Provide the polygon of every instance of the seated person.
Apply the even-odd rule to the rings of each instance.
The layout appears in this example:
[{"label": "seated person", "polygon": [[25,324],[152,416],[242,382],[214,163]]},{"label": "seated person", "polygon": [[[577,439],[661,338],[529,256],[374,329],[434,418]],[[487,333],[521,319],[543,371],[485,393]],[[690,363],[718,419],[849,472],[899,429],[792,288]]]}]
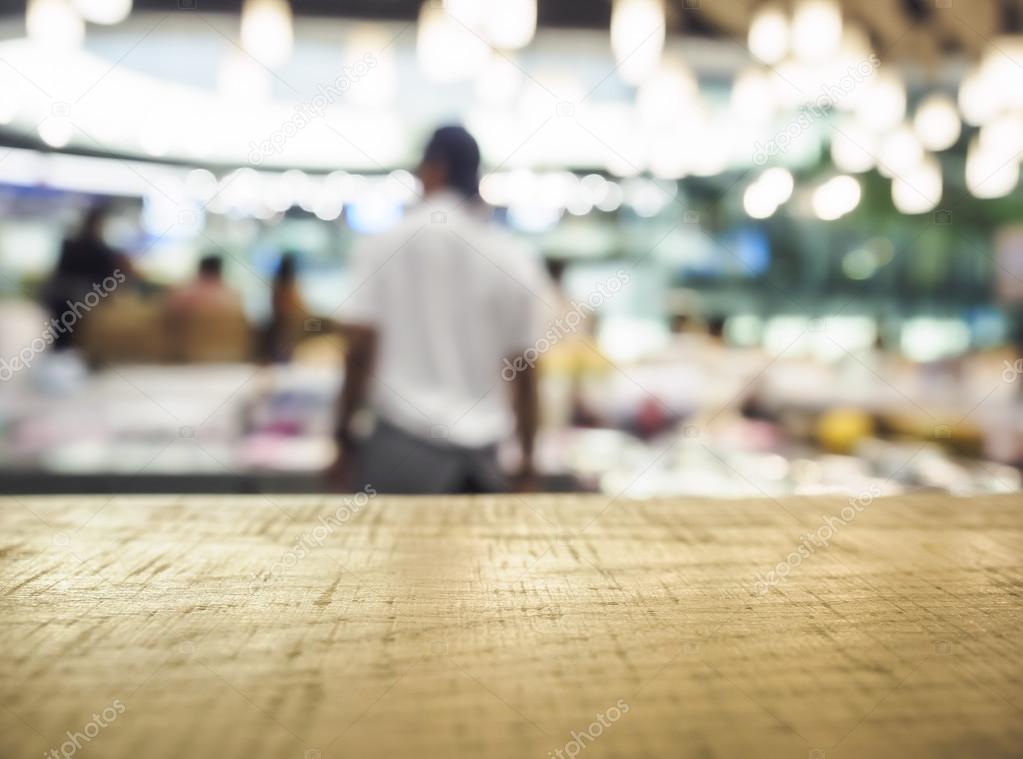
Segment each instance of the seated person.
[{"label": "seated person", "polygon": [[169,356],[172,360],[186,362],[232,362],[245,361],[250,358],[251,338],[239,295],[222,281],[222,260],[215,256],[204,256],[199,263],[198,277],[191,283],[178,289],[168,297],[165,309],[165,323],[167,331]]}]

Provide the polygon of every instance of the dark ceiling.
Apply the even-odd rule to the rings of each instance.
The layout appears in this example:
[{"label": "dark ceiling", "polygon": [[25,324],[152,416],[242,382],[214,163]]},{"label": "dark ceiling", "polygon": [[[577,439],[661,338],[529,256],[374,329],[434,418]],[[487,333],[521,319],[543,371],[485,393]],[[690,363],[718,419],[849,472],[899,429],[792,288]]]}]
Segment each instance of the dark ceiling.
[{"label": "dark ceiling", "polygon": [[[975,56],[998,34],[1023,33],[1023,0],[841,0],[846,17],[860,24],[867,30],[882,58],[902,57],[933,63],[945,53],[960,51]],[[723,37],[743,41],[752,15],[766,0],[665,0],[668,11],[668,27],[671,32],[704,37]],[[423,0],[290,0],[296,15],[407,21],[415,20]],[[541,27],[559,28],[609,29],[612,0],[538,0],[538,22]],[[134,0],[135,10],[158,12],[239,12],[243,0]],[[24,12],[26,0],[0,0],[0,14],[19,14]],[[795,0],[781,0],[791,5]]]}]

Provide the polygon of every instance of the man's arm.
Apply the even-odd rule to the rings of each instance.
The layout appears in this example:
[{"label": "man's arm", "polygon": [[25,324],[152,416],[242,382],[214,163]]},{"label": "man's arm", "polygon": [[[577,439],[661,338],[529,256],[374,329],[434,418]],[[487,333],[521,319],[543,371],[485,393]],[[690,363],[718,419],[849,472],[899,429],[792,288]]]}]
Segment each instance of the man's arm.
[{"label": "man's arm", "polygon": [[347,466],[353,440],[352,433],[352,423],[356,414],[366,403],[370,378],[375,357],[377,341],[377,331],[372,327],[357,325],[343,325],[339,328],[346,341],[345,371],[343,385],[339,396],[335,432],[335,438],[339,448],[338,474],[342,474]]},{"label": "man's arm", "polygon": [[535,488],[535,472],[533,464],[535,439],[539,421],[539,403],[536,370],[533,366],[526,365],[522,371],[518,372],[512,381],[512,402],[516,423],[516,431],[522,457],[516,485],[522,489],[530,490]]}]

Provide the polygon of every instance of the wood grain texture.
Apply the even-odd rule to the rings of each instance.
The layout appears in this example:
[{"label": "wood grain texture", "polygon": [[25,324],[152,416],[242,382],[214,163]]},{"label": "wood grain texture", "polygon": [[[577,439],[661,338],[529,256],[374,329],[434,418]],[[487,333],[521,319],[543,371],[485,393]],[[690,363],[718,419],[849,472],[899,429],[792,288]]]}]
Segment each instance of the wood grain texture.
[{"label": "wood grain texture", "polygon": [[[0,756],[20,759],[63,754],[108,758],[527,757],[1010,757],[1023,749],[1023,672],[1021,668],[1023,497],[962,499],[930,495],[863,501],[851,520],[846,499],[612,501],[601,497],[384,498],[356,504],[337,497],[253,497],[2,498],[0,621]],[[796,561],[808,531],[819,539],[828,516],[835,534]],[[755,583],[780,562],[792,570],[766,592]],[[115,702],[124,707],[112,721],[101,714]]]}]

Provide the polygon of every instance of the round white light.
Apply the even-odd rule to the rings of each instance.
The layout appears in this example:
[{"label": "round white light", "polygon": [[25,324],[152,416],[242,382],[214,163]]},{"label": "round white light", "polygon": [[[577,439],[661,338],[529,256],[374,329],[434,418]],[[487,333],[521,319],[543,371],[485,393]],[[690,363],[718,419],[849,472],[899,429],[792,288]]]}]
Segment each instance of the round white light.
[{"label": "round white light", "polygon": [[63,117],[50,117],[45,120],[39,125],[38,130],[39,135],[43,142],[50,146],[58,149],[67,146],[70,142],[73,135],[73,126],[69,118]]},{"label": "round white light", "polygon": [[566,209],[569,213],[575,216],[583,216],[591,212],[593,208],[593,203],[582,193],[578,193],[570,199]]},{"label": "round white light", "polygon": [[980,72],[986,86],[992,94],[997,94],[1001,107],[1009,109],[1016,108],[1023,108],[1023,35],[999,37],[990,42],[981,63]]},{"label": "round white light", "polygon": [[913,125],[917,135],[922,143],[928,150],[941,151],[949,148],[955,144],[961,133],[961,122],[955,103],[946,95],[936,93],[928,96],[921,102],[914,117]]},{"label": "round white light", "polygon": [[933,156],[928,156],[892,179],[892,198],[895,206],[902,214],[920,214],[929,212],[937,206],[941,199],[943,187],[941,167]]},{"label": "round white light", "polygon": [[857,122],[853,121],[846,121],[832,131],[831,157],[837,168],[843,171],[853,173],[861,173],[869,170],[876,165],[877,139],[875,135]]},{"label": "round white light", "polygon": [[335,197],[323,192],[313,206],[313,212],[317,218],[323,221],[331,221],[337,219],[342,213],[344,206],[343,202]]},{"label": "round white light", "polygon": [[635,178],[623,181],[623,188],[625,203],[631,207],[637,215],[643,218],[651,218],[662,212],[671,201],[672,196],[669,191],[660,186],[656,182],[646,179]]},{"label": "round white light", "polygon": [[598,209],[605,212],[611,212],[615,211],[620,207],[624,197],[624,193],[621,187],[617,182],[612,181],[608,181],[604,184],[601,196],[595,204]]},{"label": "round white light", "polygon": [[527,46],[535,35],[537,16],[536,0],[501,0],[488,4],[483,24],[485,34],[492,45],[497,48],[516,49]]},{"label": "round white light", "polygon": [[764,219],[772,216],[780,205],[784,203],[791,197],[794,187],[794,181],[790,171],[780,167],[772,167],[764,172],[746,190],[743,197],[743,205],[748,215],[756,219]]},{"label": "round white light", "polygon": [[751,23],[748,36],[748,47],[753,56],[760,61],[769,65],[781,62],[787,53],[789,45],[789,24],[784,12],[778,5],[766,5],[756,12]]},{"label": "round white light", "polygon": [[437,6],[442,6],[448,17],[458,23],[473,29],[481,28],[485,21],[485,15],[489,12],[491,3],[479,0],[442,0],[433,4]]},{"label": "round white light", "polygon": [[991,86],[991,82],[984,77],[982,69],[978,67],[970,70],[961,80],[958,95],[958,103],[960,112],[964,120],[971,125],[982,125],[994,117],[1000,111],[1003,102],[1000,94]]},{"label": "round white light", "polygon": [[838,55],[824,65],[820,72],[820,81],[815,89],[824,88],[837,109],[848,112],[856,109],[859,103],[869,91],[872,80],[881,61],[872,50],[868,35],[861,25],[853,23],[844,25],[841,45]]},{"label": "round white light", "polygon": [[871,59],[873,52],[868,34],[861,25],[854,23],[843,24],[840,48],[840,57],[846,62],[853,64],[859,61],[865,61],[871,64],[875,63]]},{"label": "round white light", "polygon": [[812,196],[812,205],[815,215],[820,219],[826,221],[833,221],[849,213],[857,207],[860,201],[862,192],[859,182],[852,177],[845,175],[839,175],[825,182],[816,189]]},{"label": "round white light", "polygon": [[468,78],[474,75],[485,62],[489,51],[487,43],[469,28],[458,16],[448,12],[444,7],[426,1],[421,8],[417,30],[417,57],[420,68],[428,79],[438,82],[451,82]]},{"label": "round white light", "polygon": [[132,0],[74,0],[75,7],[85,20],[95,24],[110,25],[119,23],[129,16],[132,8]]},{"label": "round white light", "polygon": [[772,167],[764,172],[756,182],[761,185],[769,192],[771,196],[779,205],[788,201],[792,194],[794,187],[794,180],[791,173],[786,169],[779,167]]},{"label": "round white light", "polygon": [[186,177],[185,186],[187,190],[195,200],[204,204],[209,202],[217,192],[218,184],[216,177],[213,173],[205,169],[198,168],[190,171]]},{"label": "round white light", "polygon": [[918,164],[923,159],[924,153],[923,147],[913,130],[904,124],[884,137],[881,143],[878,166],[879,171],[883,176],[892,177]]},{"label": "round white light", "polygon": [[883,133],[895,127],[904,118],[906,110],[906,94],[905,87],[901,79],[891,71],[879,71],[868,85],[869,89],[857,104],[856,113],[857,117],[865,126],[878,133]]},{"label": "round white light", "polygon": [[244,50],[263,64],[270,67],[281,66],[290,56],[293,45],[292,17],[290,5],[287,0],[247,0],[242,8],[241,25],[241,42]]},{"label": "round white light", "polygon": [[840,8],[835,0],[803,0],[796,7],[793,18],[792,29],[792,49],[797,59],[805,63],[819,63],[834,57],[839,51],[842,40],[842,18]]},{"label": "round white light", "polygon": [[630,84],[639,84],[656,70],[662,54],[666,30],[665,12],[662,0],[614,0],[612,5],[611,28],[611,44],[617,65],[617,71],[622,80]]},{"label": "round white light", "polygon": [[771,196],[769,190],[758,182],[754,182],[744,191],[743,202],[744,209],[751,218],[758,219],[767,219],[776,212],[778,205]]},{"label": "round white light", "polygon": [[493,206],[507,206],[511,201],[509,175],[505,173],[491,173],[483,176],[480,181],[479,190],[480,195],[484,202]]},{"label": "round white light", "polygon": [[734,82],[731,93],[731,109],[739,118],[752,123],[763,123],[770,120],[776,109],[776,103],[772,86],[768,76],[758,68],[748,68],[739,73]]},{"label": "round white light", "polygon": [[647,124],[653,126],[661,126],[677,121],[695,106],[699,97],[699,90],[697,82],[690,69],[682,59],[675,56],[667,56],[655,73],[640,85],[636,98],[636,107],[642,120]]},{"label": "round white light", "polygon": [[598,174],[588,174],[581,178],[578,185],[580,196],[589,201],[591,206],[599,202],[605,193],[608,182],[604,177]]},{"label": "round white light", "polygon": [[1014,190],[1019,181],[1020,165],[1018,157],[1008,159],[998,151],[985,146],[981,141],[980,137],[976,136],[970,142],[967,153],[966,166],[966,183],[969,190],[975,197],[987,199],[1004,197]]},{"label": "round white light", "polygon": [[347,101],[359,106],[372,107],[380,107],[388,105],[393,101],[397,92],[398,78],[393,46],[389,45],[390,35],[382,29],[370,24],[358,26],[348,38],[344,46],[343,64],[344,70],[352,72],[356,76],[365,76],[365,81],[361,81],[345,90],[344,96]]},{"label": "round white light", "polygon": [[72,48],[81,45],[85,35],[85,26],[81,17],[70,5],[67,0],[30,0],[26,12],[26,28],[28,37],[36,43],[53,48]]},{"label": "round white light", "polygon": [[981,128],[979,134],[981,146],[985,152],[998,157],[1000,162],[1014,161],[1019,162],[1023,153],[1023,113],[1005,113],[993,119]]}]

